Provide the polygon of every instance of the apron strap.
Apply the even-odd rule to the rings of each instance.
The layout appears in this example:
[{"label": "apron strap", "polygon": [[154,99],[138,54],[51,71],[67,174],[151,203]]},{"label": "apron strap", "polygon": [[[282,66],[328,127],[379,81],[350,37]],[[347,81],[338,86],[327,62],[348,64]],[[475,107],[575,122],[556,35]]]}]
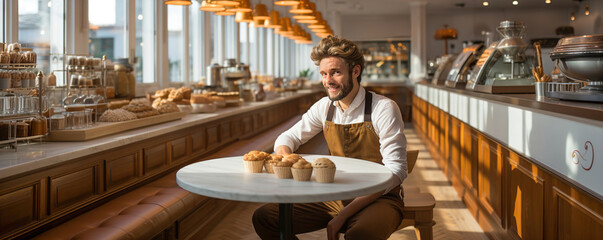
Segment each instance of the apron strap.
[{"label": "apron strap", "polygon": [[333,114],[334,116],[335,107],[333,103],[333,101],[330,101],[329,107],[327,111],[327,116],[326,121],[328,121],[332,122]]},{"label": "apron strap", "polygon": [[372,93],[371,93],[367,90],[365,90],[365,103],[364,118],[364,122],[371,122],[372,106]]}]

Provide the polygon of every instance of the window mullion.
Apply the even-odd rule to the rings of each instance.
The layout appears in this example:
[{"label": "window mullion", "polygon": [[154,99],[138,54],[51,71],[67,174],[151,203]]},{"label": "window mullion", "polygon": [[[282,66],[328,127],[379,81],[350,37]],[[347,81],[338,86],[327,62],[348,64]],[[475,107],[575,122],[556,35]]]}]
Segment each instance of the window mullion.
[{"label": "window mullion", "polygon": [[190,57],[189,36],[189,28],[190,30],[189,21],[189,16],[188,7],[182,7],[183,15],[182,43],[181,51],[182,53],[182,63],[181,67],[182,75],[181,73],[182,78],[182,82],[186,85],[190,82],[189,67]]}]

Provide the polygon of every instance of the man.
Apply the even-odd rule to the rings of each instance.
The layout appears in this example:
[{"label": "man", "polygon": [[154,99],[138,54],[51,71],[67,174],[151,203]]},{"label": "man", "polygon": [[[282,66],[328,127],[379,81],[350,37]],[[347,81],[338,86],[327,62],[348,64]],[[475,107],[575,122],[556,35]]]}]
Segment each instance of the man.
[{"label": "man", "polygon": [[[391,186],[383,192],[363,196],[350,200],[303,204],[293,204],[293,233],[310,232],[327,227],[328,239],[338,239],[339,232],[345,232],[346,239],[387,239],[398,227],[402,219],[403,202],[400,185],[407,175],[406,148],[406,139],[403,133],[403,123],[400,111],[395,102],[385,97],[365,90],[360,84],[364,63],[363,55],[353,42],[336,36],[328,36],[312,49],[311,58],[318,65],[323,84],[328,95],[313,105],[293,127],[280,135],[275,142],[275,153],[285,155],[291,153],[322,130],[325,136],[331,155],[351,157],[380,163],[392,171],[396,177]],[[257,234],[263,239],[278,239],[278,204],[266,204],[255,211],[253,218],[253,223]]]}]

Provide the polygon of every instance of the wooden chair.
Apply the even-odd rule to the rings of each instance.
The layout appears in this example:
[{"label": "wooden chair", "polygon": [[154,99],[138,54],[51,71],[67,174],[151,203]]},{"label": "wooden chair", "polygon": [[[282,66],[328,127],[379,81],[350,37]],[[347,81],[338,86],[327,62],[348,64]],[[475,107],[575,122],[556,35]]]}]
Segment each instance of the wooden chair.
[{"label": "wooden chair", "polygon": [[[433,240],[433,225],[435,225],[435,221],[433,219],[433,209],[435,206],[435,199],[431,193],[421,193],[418,187],[406,187],[404,190],[404,205],[403,214],[404,218],[398,228],[398,230],[410,226],[414,226],[418,240]],[[419,150],[407,150],[408,175],[412,172],[418,157]]]}]

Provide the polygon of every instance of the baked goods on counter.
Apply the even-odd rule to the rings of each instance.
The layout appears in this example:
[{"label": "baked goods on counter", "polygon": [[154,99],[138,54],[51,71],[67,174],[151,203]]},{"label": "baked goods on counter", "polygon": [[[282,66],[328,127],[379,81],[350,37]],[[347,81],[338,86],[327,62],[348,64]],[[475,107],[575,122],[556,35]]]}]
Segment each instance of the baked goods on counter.
[{"label": "baked goods on counter", "polygon": [[110,101],[108,104],[109,109],[118,109],[124,106],[129,104],[131,102],[128,100],[117,100],[115,101]]},{"label": "baked goods on counter", "polygon": [[118,122],[132,120],[137,119],[137,115],[133,113],[123,109],[110,109],[106,111],[99,117],[99,122]]},{"label": "baked goods on counter", "polygon": [[179,112],[180,110],[177,105],[177,104],[173,102],[167,101],[167,102],[156,107],[156,110],[161,114],[175,112]]}]

